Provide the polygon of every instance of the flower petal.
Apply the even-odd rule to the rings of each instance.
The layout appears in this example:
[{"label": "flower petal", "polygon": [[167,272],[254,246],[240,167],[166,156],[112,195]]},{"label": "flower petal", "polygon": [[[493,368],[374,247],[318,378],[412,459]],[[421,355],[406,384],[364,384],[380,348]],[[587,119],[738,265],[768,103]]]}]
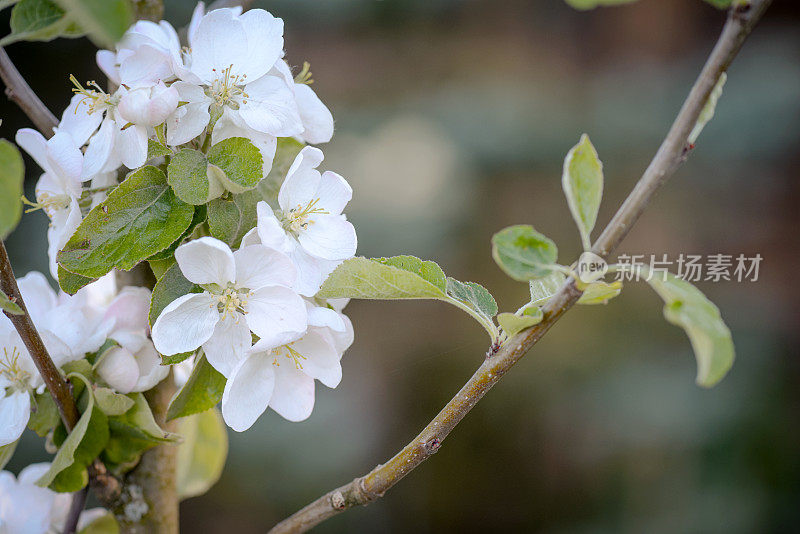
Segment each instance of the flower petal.
[{"label": "flower petal", "polygon": [[223,242],[213,237],[203,237],[177,247],[175,254],[175,258],[183,274],[188,280],[197,284],[215,284],[224,285],[235,280],[235,263],[234,256],[229,246]]},{"label": "flower petal", "polygon": [[157,350],[163,355],[172,355],[190,351],[199,347],[209,339],[214,332],[214,328],[220,318],[216,305],[216,300],[208,293],[184,295],[170,303],[162,312],[154,324],[152,330],[152,339]]},{"label": "flower petal", "polygon": [[352,198],[353,189],[346,180],[338,174],[331,171],[326,171],[321,175],[321,179],[317,193],[319,199],[319,205],[325,209],[330,215],[337,215],[341,214],[344,208]]},{"label": "flower petal", "polygon": [[237,432],[241,432],[248,429],[266,409],[272,396],[275,380],[275,374],[271,356],[262,352],[253,354],[240,361],[232,371],[224,389],[222,401],[222,409],[223,417],[227,425]]},{"label": "flower petal", "polygon": [[116,150],[123,164],[130,169],[135,169],[143,165],[147,159],[148,141],[147,130],[144,126],[134,125],[124,129],[120,129],[115,140]]},{"label": "flower petal", "polygon": [[114,147],[114,134],[117,127],[112,119],[103,121],[99,130],[90,138],[84,157],[83,178],[89,178],[101,172],[111,165],[115,165],[119,161],[116,156],[112,154]]},{"label": "flower petal", "polygon": [[295,98],[304,130],[300,135],[307,143],[314,144],[326,143],[330,141],[334,132],[334,121],[331,112],[319,98],[309,85],[305,84],[295,84],[294,88]]},{"label": "flower petal", "polygon": [[35,271],[31,271],[17,281],[25,305],[34,323],[40,325],[49,311],[55,307],[57,303],[57,297],[55,292],[49,284],[43,274]]},{"label": "flower petal", "polygon": [[64,131],[71,135],[77,146],[82,146],[97,129],[100,125],[103,119],[103,113],[99,112],[89,113],[89,106],[84,95],[80,94],[75,94],[70,101],[70,103],[63,113],[58,128],[60,131]]},{"label": "flower petal", "polygon": [[265,287],[255,290],[248,299],[246,316],[248,325],[254,333],[271,346],[277,346],[295,339],[307,329],[307,314],[305,304],[301,297],[291,289],[280,286],[273,287]]},{"label": "flower petal", "polygon": [[80,180],[82,174],[83,162],[83,155],[71,135],[65,131],[58,131],[47,141],[47,160],[50,168],[53,172],[70,180]]},{"label": "flower petal", "polygon": [[187,104],[178,108],[172,116],[166,120],[167,128],[167,143],[172,146],[180,145],[188,142],[201,134],[208,125],[210,120],[210,115],[208,111],[209,103],[205,101],[200,101]]},{"label": "flower petal", "polygon": [[265,246],[284,252],[288,252],[291,248],[288,236],[280,223],[277,219],[271,207],[264,201],[260,201],[257,205],[257,232],[261,243]]},{"label": "flower petal", "polygon": [[305,358],[301,363],[303,372],[312,378],[317,379],[330,388],[335,388],[340,383],[342,376],[342,371],[339,359],[339,354],[333,345],[317,329],[311,329],[304,337],[290,344],[290,347]]},{"label": "flower petal", "polygon": [[310,377],[292,365],[283,364],[275,367],[276,381],[269,407],[289,421],[297,422],[307,419],[313,411],[315,397],[314,384],[314,379]]},{"label": "flower petal", "polygon": [[146,329],[150,304],[151,293],[148,289],[141,287],[131,287],[130,286],[122,289],[105,311],[105,317],[115,319],[115,329],[125,329],[127,330]]},{"label": "flower petal", "polygon": [[99,376],[112,388],[120,393],[126,394],[131,392],[136,385],[140,375],[139,368],[133,354],[125,348],[119,347],[115,347],[106,352],[96,369]]},{"label": "flower petal", "polygon": [[212,82],[218,78],[222,77],[222,71],[232,66],[231,75],[246,74],[239,69],[248,53],[247,38],[242,22],[237,19],[230,10],[220,9],[210,12],[205,15],[198,25],[193,37],[191,71],[205,82]]},{"label": "flower petal", "polygon": [[281,78],[268,75],[248,84],[245,89],[248,96],[240,106],[239,114],[250,128],[278,137],[288,137],[300,134],[303,130],[301,118],[292,92]]},{"label": "flower petal", "polygon": [[322,306],[308,305],[308,320],[309,326],[323,327],[340,332],[344,332],[346,327],[341,315],[334,310],[327,307]]},{"label": "flower petal", "polygon": [[282,19],[276,17],[262,9],[253,9],[247,11],[239,17],[247,38],[248,52],[244,58],[247,62],[243,68],[249,80],[254,80],[266,74],[283,54],[284,41],[283,37],[284,25]]},{"label": "flower petal", "polygon": [[240,313],[228,313],[218,322],[210,339],[203,344],[203,349],[210,364],[219,372],[228,377],[237,363],[244,357],[246,352],[251,346],[252,339],[248,323]]},{"label": "flower petal", "polygon": [[26,426],[30,417],[30,394],[26,391],[17,391],[5,397],[0,398],[0,447],[14,442],[20,437]]},{"label": "flower petal", "polygon": [[299,205],[303,206],[314,200],[321,180],[321,174],[316,169],[322,161],[324,156],[321,150],[310,146],[302,149],[296,157],[289,170],[286,178],[279,191],[278,201],[281,209],[286,210],[291,209]]},{"label": "flower petal", "polygon": [[357,239],[355,230],[352,224],[340,215],[317,215],[314,219],[314,224],[310,224],[306,229],[299,234],[298,240],[302,247],[312,255],[329,260],[341,260],[349,258],[355,254],[357,246]]},{"label": "flower petal", "polygon": [[149,390],[166,378],[170,370],[170,366],[166,365],[161,365],[161,359],[154,347],[152,343],[148,341],[135,355],[136,362],[139,369],[139,379],[134,387],[132,391],[137,392],[141,392]]},{"label": "flower petal", "polygon": [[47,148],[47,142],[43,135],[37,131],[29,128],[23,128],[17,131],[15,138],[17,145],[27,152],[44,171],[48,173]]},{"label": "flower petal", "polygon": [[241,247],[233,254],[236,266],[236,285],[241,288],[246,288],[253,290],[266,286],[280,285],[290,287],[294,284],[297,275],[295,267],[289,257],[277,250],[261,245]]}]

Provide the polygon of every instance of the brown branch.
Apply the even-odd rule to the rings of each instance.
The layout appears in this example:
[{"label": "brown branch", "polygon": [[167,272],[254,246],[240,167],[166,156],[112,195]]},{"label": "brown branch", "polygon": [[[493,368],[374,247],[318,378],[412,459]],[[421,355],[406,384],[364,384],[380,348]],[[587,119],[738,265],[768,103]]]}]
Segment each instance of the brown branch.
[{"label": "brown branch", "polygon": [[[492,386],[536,344],[557,320],[576,303],[581,294],[571,278],[544,306],[544,320],[538,325],[511,338],[495,353],[491,353],[469,380],[414,440],[387,462],[361,477],[324,495],[280,523],[271,530],[272,534],[296,532],[303,532],[331,517],[354,506],[367,504],[381,497],[402,478],[437,451],[445,438]],[[771,0],[752,0],[731,10],[721,35],[669,132],[650,165],[596,242],[592,250],[605,258],[619,245],[645,208],[656,191],[687,157],[690,147],[687,138],[719,77],[726,70],[755,24],[760,18]]]},{"label": "brown branch", "polygon": [[47,138],[53,137],[53,128],[58,125],[58,120],[43,103],[27,83],[16,68],[4,49],[0,48],[0,75],[6,87],[5,92],[8,98],[16,103],[31,120],[39,131]]},{"label": "brown branch", "polygon": [[80,516],[85,506],[88,494],[88,486],[74,494],[65,525],[63,530],[63,534],[75,534],[77,530],[77,527]]}]

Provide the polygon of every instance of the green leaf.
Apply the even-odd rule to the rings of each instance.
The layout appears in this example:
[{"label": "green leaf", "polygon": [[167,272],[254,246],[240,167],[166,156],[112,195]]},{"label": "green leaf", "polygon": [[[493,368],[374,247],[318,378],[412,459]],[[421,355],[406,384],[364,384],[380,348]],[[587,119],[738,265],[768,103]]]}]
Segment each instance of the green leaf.
[{"label": "green leaf", "polygon": [[611,6],[630,3],[638,0],[564,0],[572,7],[579,10],[586,10],[595,8],[599,6]]},{"label": "green leaf", "polygon": [[597,153],[588,136],[583,134],[578,144],[569,151],[564,161],[562,179],[562,186],[570,211],[579,229],[584,250],[591,250],[590,235],[595,225],[603,191],[603,169]]},{"label": "green leaf", "polygon": [[543,317],[541,309],[533,307],[532,310],[538,310],[538,314],[532,315],[524,315],[520,316],[507,312],[501,313],[497,316],[497,320],[500,326],[509,337],[515,335],[520,332],[541,322]]},{"label": "green leaf", "polygon": [[[425,262],[415,258],[419,264],[410,260],[411,256],[402,256],[394,258],[369,259],[362,257],[356,257],[345,261],[326,279],[317,297],[326,299],[344,297],[366,299],[446,299],[446,278],[440,268],[436,269],[433,262]],[[417,270],[405,269],[401,267],[420,266]]]},{"label": "green leaf", "polygon": [[207,155],[209,164],[222,171],[222,174],[215,174],[221,181],[226,190],[236,194],[255,188],[262,179],[263,158],[257,147],[248,139],[241,137],[233,137],[219,142],[210,148]]},{"label": "green leaf", "polygon": [[19,441],[19,440],[13,442],[0,447],[0,471],[4,468],[13,456]]},{"label": "green leaf", "polygon": [[584,305],[605,304],[609,300],[619,295],[622,289],[622,281],[616,281],[609,283],[598,281],[589,284],[583,291],[583,295],[579,299],[577,303]]},{"label": "green leaf", "polygon": [[536,231],[530,225],[516,225],[504,229],[494,235],[492,239],[493,249],[493,257],[502,270],[512,278],[519,281],[527,281],[549,275],[552,271],[557,259],[557,248],[554,242]]},{"label": "green leaf", "polygon": [[77,37],[80,33],[80,29],[76,31],[68,15],[56,4],[50,0],[21,0],[12,8],[10,23],[11,34],[0,40],[0,46],[6,46],[17,41],[49,41],[61,35],[68,37]]},{"label": "green leaf", "polygon": [[58,261],[69,271],[89,277],[100,277],[114,268],[129,270],[141,261],[163,250],[177,240],[189,226],[194,214],[194,208],[178,199],[167,184],[164,173],[154,166],[145,166],[132,173],[108,195],[107,199],[90,211],[63,249],[58,254]]},{"label": "green leaf", "polygon": [[708,99],[702,110],[694,127],[688,138],[688,143],[694,143],[697,139],[707,123],[712,119],[715,113],[716,106],[720,96],[722,95],[723,89],[727,79],[727,74],[723,72],[709,95]]},{"label": "green leaf", "polygon": [[203,153],[194,149],[184,148],[172,157],[167,169],[168,182],[178,197],[184,202],[195,205],[205,204],[211,200],[217,198],[223,194],[225,190],[222,184],[208,171],[208,161]]},{"label": "green leaf", "polygon": [[265,200],[274,207],[277,207],[277,199],[279,191],[292,164],[299,153],[305,145],[293,138],[279,138],[277,142],[276,154],[273,160],[271,169],[266,177],[258,184],[258,189]]},{"label": "green leaf", "polygon": [[113,49],[115,43],[119,40],[134,21],[131,6],[128,0],[56,0],[70,15],[73,20],[78,21],[93,42],[100,48]]},{"label": "green leaf", "polygon": [[215,369],[208,362],[204,354],[196,360],[195,366],[188,380],[172,400],[167,411],[167,421],[206,411],[215,406],[221,400],[226,381],[225,377]]},{"label": "green leaf", "polygon": [[105,387],[94,387],[94,397],[98,407],[108,416],[118,416],[124,414],[134,406],[134,400],[127,396],[122,394],[116,393],[110,389]]},{"label": "green leaf", "polygon": [[[58,492],[73,492],[85,487],[88,482],[88,474],[86,468],[100,453],[107,444],[109,437],[108,421],[106,416],[100,409],[95,409],[95,402],[93,396],[89,393],[87,406],[76,425],[66,438],[59,448],[47,472],[37,481],[37,485],[49,488]],[[73,372],[69,377],[80,379],[89,388],[89,383],[85,378]]]},{"label": "green leaf", "polygon": [[733,0],[705,0],[706,2],[719,9],[726,9],[730,7],[733,2]]},{"label": "green leaf", "polygon": [[180,439],[178,435],[167,432],[160,428],[155,421],[148,403],[141,393],[129,394],[133,402],[133,407],[120,416],[109,417],[110,438],[101,458],[109,465],[124,470],[135,465],[144,451],[162,443],[174,443]]},{"label": "green leaf", "polygon": [[168,147],[157,141],[148,138],[148,145],[147,160],[159,157],[172,156],[173,154],[172,150]]},{"label": "green leaf", "polygon": [[234,248],[238,248],[244,235],[256,226],[257,220],[257,203],[263,199],[258,189],[254,189],[240,194],[231,195],[230,198],[212,200],[208,205],[208,217],[209,229],[212,236],[226,243]]},{"label": "green leaf", "polygon": [[119,534],[120,531],[119,526],[112,512],[108,512],[101,515],[93,520],[79,531],[78,534]]},{"label": "green leaf", "polygon": [[43,438],[60,423],[60,415],[53,399],[49,392],[45,392],[34,396],[35,403],[27,427]]},{"label": "green leaf", "polygon": [[165,431],[156,423],[150,407],[143,394],[139,393],[129,394],[134,403],[131,409],[118,419],[126,422],[140,430],[143,434],[156,441],[166,443],[174,443],[180,441],[180,436],[176,434]]},{"label": "green leaf", "polygon": [[557,292],[566,280],[565,274],[555,271],[544,277],[535,279],[529,281],[531,301],[531,305],[541,306]]},{"label": "green leaf", "polygon": [[157,260],[149,259],[148,262],[155,277],[157,281],[164,275],[169,268],[176,264],[175,257],[171,257],[163,260]]},{"label": "green leaf", "polygon": [[22,309],[17,303],[13,301],[2,291],[0,291],[0,309],[5,312],[14,315],[24,315],[24,311]]},{"label": "green leaf", "polygon": [[461,282],[453,278],[447,277],[447,294],[453,298],[467,305],[475,311],[490,320],[498,313],[498,307],[495,300],[486,288],[474,282]]},{"label": "green leaf", "polygon": [[66,293],[70,295],[73,295],[82,288],[98,279],[92,278],[73,273],[63,268],[64,267],[58,264],[58,282],[61,289]]},{"label": "green leaf", "polygon": [[195,206],[193,217],[190,224],[181,236],[177,240],[164,250],[155,254],[148,259],[149,262],[163,260],[167,260],[173,257],[176,249],[182,244],[184,240],[190,236],[197,226],[206,221],[207,217],[207,208],[204,204],[199,206]]},{"label": "green leaf", "polygon": [[177,473],[177,487],[180,500],[201,495],[207,492],[219,479],[223,470],[228,450],[228,438],[225,424],[220,413],[216,408],[212,409],[181,419],[179,430],[184,439],[178,450]]},{"label": "green leaf", "polygon": [[665,302],[663,313],[667,321],[683,328],[688,335],[694,351],[698,367],[697,384],[706,387],[711,387],[721,380],[732,366],[734,358],[734,347],[730,331],[722,319],[718,308],[710,301],[694,286],[670,273],[653,273],[648,282]]},{"label": "green leaf", "polygon": [[165,307],[174,300],[186,294],[193,293],[202,292],[202,288],[191,282],[184,277],[179,266],[175,263],[159,278],[152,291],[149,313],[149,320],[151,327]]},{"label": "green leaf", "polygon": [[4,240],[14,229],[19,222],[22,214],[22,205],[21,198],[23,194],[24,166],[19,150],[11,143],[4,139],[0,139],[0,240]]}]

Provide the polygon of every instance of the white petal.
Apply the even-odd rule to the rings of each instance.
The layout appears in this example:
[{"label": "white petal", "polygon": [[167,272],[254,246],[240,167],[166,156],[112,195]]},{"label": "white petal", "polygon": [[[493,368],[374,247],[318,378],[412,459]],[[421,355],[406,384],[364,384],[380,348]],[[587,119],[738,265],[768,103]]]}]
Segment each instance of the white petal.
[{"label": "white petal", "polygon": [[150,290],[142,287],[125,287],[113,300],[105,312],[105,317],[115,319],[115,329],[137,330],[136,329],[146,330],[148,324],[148,317],[151,294]]},{"label": "white petal", "polygon": [[210,120],[210,115],[208,111],[209,103],[204,101],[196,103],[191,103],[177,108],[171,117],[167,119],[167,143],[172,146],[180,145],[188,142],[201,134],[208,125]]},{"label": "white petal", "polygon": [[[117,63],[117,54],[109,50],[99,50],[96,54],[96,63],[101,70],[109,79],[111,81],[118,85],[120,84],[119,71],[119,66]],[[82,95],[76,95],[76,97],[82,97]]]},{"label": "white petal", "polygon": [[135,169],[143,165],[147,159],[148,139],[147,130],[144,126],[133,125],[118,131],[115,141],[117,151],[122,162],[125,166],[131,169]]},{"label": "white petal", "polygon": [[229,246],[223,242],[213,237],[203,237],[180,246],[175,250],[175,258],[183,274],[188,280],[197,284],[218,284],[223,286],[235,280],[235,263],[233,254]]},{"label": "white petal", "polygon": [[241,242],[241,249],[249,246],[260,245],[262,244],[258,235],[258,228],[253,228],[244,235]]},{"label": "white petal", "polygon": [[65,131],[58,131],[47,141],[47,158],[50,169],[57,174],[71,180],[79,180],[82,174],[83,160],[83,156],[77,144],[70,134]]},{"label": "white petal", "polygon": [[80,207],[76,198],[72,198],[70,206],[64,216],[58,220],[54,219],[47,231],[48,243],[48,254],[50,262],[50,269],[53,279],[57,279],[57,265],[56,260],[58,251],[62,249],[75,232],[82,221],[82,215]]},{"label": "white petal", "polygon": [[289,239],[281,224],[277,219],[271,207],[264,201],[260,201],[257,205],[257,232],[261,243],[265,246],[284,252],[288,252],[291,248]]},{"label": "white petal", "polygon": [[30,464],[21,470],[17,478],[18,483],[22,485],[33,485],[50,469],[50,462],[38,462],[40,463]]},{"label": "white petal", "polygon": [[341,214],[344,208],[352,198],[352,188],[346,180],[338,174],[330,171],[326,171],[321,176],[321,180],[319,184],[319,188],[316,194],[320,200],[319,205],[332,215],[337,215]]},{"label": "white petal", "polygon": [[326,143],[331,140],[334,130],[334,122],[333,117],[330,111],[317,96],[308,84],[296,84],[294,89],[297,105],[304,130],[300,135],[307,143],[314,144]]},{"label": "white petal", "polygon": [[220,317],[216,305],[216,299],[207,293],[185,295],[175,300],[166,307],[156,321],[152,329],[152,337],[155,347],[161,354],[170,355],[186,352],[196,349],[208,340],[214,332],[214,328]]},{"label": "white petal", "polygon": [[296,269],[289,257],[277,250],[260,245],[239,248],[234,254],[234,258],[236,266],[236,285],[241,288],[246,288],[253,290],[266,286],[280,285],[290,287],[294,284],[296,277]]},{"label": "white petal", "polygon": [[205,14],[205,5],[203,1],[198,2],[193,11],[191,19],[189,24],[187,28],[187,38],[190,48],[193,46],[194,36],[200,23],[202,19]]},{"label": "white petal", "polygon": [[232,371],[224,390],[222,401],[222,409],[223,417],[227,425],[237,432],[241,432],[248,429],[266,409],[270,401],[275,383],[275,374],[272,362],[273,358],[266,353],[255,353],[240,361]]},{"label": "white petal", "polygon": [[103,119],[103,112],[96,112],[89,114],[89,106],[84,95],[79,94],[75,94],[72,98],[68,106],[63,113],[58,129],[66,132],[71,135],[76,144],[80,146],[84,144],[100,125]]},{"label": "white petal", "polygon": [[20,437],[26,426],[30,417],[30,394],[26,391],[17,391],[6,397],[0,398],[0,447],[14,442]]},{"label": "white petal", "polygon": [[342,376],[342,370],[339,361],[339,354],[333,345],[322,335],[316,329],[312,329],[302,338],[290,344],[291,348],[304,357],[301,361],[302,371],[312,378],[319,380],[328,387],[335,388],[340,383]]},{"label": "white petal", "polygon": [[57,302],[56,294],[43,274],[35,271],[31,271],[17,281],[23,300],[34,323],[39,324],[43,321],[47,313],[56,306]]},{"label": "white petal", "polygon": [[147,86],[163,80],[168,80],[174,75],[171,66],[171,57],[164,48],[159,49],[149,44],[143,44],[132,54],[121,61],[119,71],[121,82],[131,88]]},{"label": "white petal", "polygon": [[255,130],[279,137],[288,137],[300,134],[302,130],[302,122],[292,92],[280,78],[275,76],[263,76],[245,87],[248,96],[240,106],[239,114],[249,127]]},{"label": "white petal", "polygon": [[314,147],[304,147],[296,157],[289,170],[286,178],[280,189],[278,199],[280,207],[284,210],[291,209],[299,205],[303,206],[317,197],[313,196],[317,193],[321,179],[321,174],[316,169],[324,158],[322,151]]},{"label": "white petal", "polygon": [[192,72],[206,82],[212,82],[218,78],[222,77],[222,71],[227,68],[233,66],[231,74],[236,75],[246,74],[239,69],[248,54],[247,37],[242,22],[235,18],[230,10],[220,9],[209,12],[203,17],[194,34],[192,49]]},{"label": "white petal", "polygon": [[118,392],[125,394],[131,392],[139,379],[139,368],[133,354],[124,348],[120,347],[115,347],[106,352],[96,370],[100,377],[112,388]]},{"label": "white petal", "polygon": [[333,344],[340,356],[351,346],[354,340],[354,329],[351,320],[346,315],[342,315],[342,318],[345,325],[345,331],[343,332],[330,331],[330,335],[333,341]]},{"label": "white petal", "polygon": [[248,323],[240,313],[228,314],[218,322],[210,339],[203,344],[203,349],[210,364],[224,376],[228,377],[237,363],[243,358],[250,347],[252,339]]},{"label": "white petal", "polygon": [[307,329],[307,314],[304,301],[291,289],[279,286],[261,288],[253,292],[248,299],[246,316],[249,327],[257,336],[272,346],[277,346],[295,339]]},{"label": "white petal", "polygon": [[340,260],[350,258],[355,254],[357,246],[357,239],[355,230],[352,224],[340,215],[316,215],[312,223],[298,235],[298,240],[302,247],[312,255],[329,260]]},{"label": "white petal", "polygon": [[154,347],[152,343],[148,341],[135,355],[136,362],[139,369],[139,379],[133,389],[136,392],[141,392],[149,390],[166,378],[170,370],[170,366],[166,365],[161,365],[161,359]]},{"label": "white petal", "polygon": [[248,49],[246,57],[247,63],[244,69],[250,81],[265,75],[282,55],[284,42],[283,37],[284,24],[282,20],[261,9],[254,9],[244,12],[239,18],[246,34]]},{"label": "white petal", "polygon": [[314,380],[293,365],[283,363],[275,368],[276,379],[272,397],[270,401],[270,408],[289,421],[297,422],[307,419],[313,411],[314,403]]},{"label": "white petal", "polygon": [[117,159],[112,153],[114,148],[115,134],[117,127],[113,120],[109,119],[102,122],[100,129],[91,137],[84,158],[84,167],[83,171],[84,178],[93,177],[107,168],[112,160],[116,161]]},{"label": "white petal", "polygon": [[324,327],[340,332],[344,332],[346,327],[341,315],[334,310],[323,306],[308,305],[308,320],[309,326]]},{"label": "white petal", "polygon": [[15,138],[16,143],[31,156],[38,165],[46,172],[50,171],[47,159],[47,143],[45,138],[38,131],[28,128],[23,128],[17,131]]},{"label": "white petal", "polygon": [[296,246],[289,254],[297,269],[298,275],[294,288],[298,293],[306,297],[313,297],[319,290],[326,276],[323,272],[322,267],[325,261],[308,254],[302,247]]}]

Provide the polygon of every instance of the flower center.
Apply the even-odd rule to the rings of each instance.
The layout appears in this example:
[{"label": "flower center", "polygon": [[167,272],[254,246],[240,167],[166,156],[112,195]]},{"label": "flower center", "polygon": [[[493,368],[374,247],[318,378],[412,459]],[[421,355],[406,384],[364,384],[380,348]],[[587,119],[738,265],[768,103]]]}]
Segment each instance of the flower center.
[{"label": "flower center", "polygon": [[0,358],[0,375],[5,377],[11,382],[10,389],[18,391],[27,391],[29,388],[29,382],[30,374],[19,366],[19,361],[20,353],[16,346],[12,346],[10,350],[6,347],[3,348],[2,358]]},{"label": "flower center", "polygon": [[43,209],[51,220],[54,218],[57,212],[64,210],[69,208],[71,200],[70,196],[66,194],[53,194],[45,191],[37,195],[37,202],[32,202],[22,196],[22,203],[30,207],[26,211],[26,213],[32,212]]},{"label": "flower center", "polygon": [[314,223],[313,215],[318,214],[329,214],[327,210],[317,206],[319,198],[311,200],[304,206],[299,204],[294,208],[290,209],[285,215],[285,219],[283,225],[285,230],[297,234],[303,230],[307,229],[309,225]]},{"label": "flower center", "polygon": [[239,98],[246,104],[249,96],[245,91],[244,87],[246,83],[247,74],[237,75],[232,75],[232,64],[220,73],[215,69],[211,69],[219,76],[206,91],[206,94],[213,99],[215,105],[222,107],[227,106],[235,110],[239,108]]},{"label": "flower center", "polygon": [[275,356],[272,363],[276,366],[280,366],[280,361],[281,357],[285,357],[290,360],[297,370],[303,368],[301,361],[308,359],[295,349],[292,347],[292,343],[277,348],[272,351]]},{"label": "flower center", "polygon": [[217,309],[222,315],[223,321],[229,314],[233,315],[238,313],[243,314],[247,314],[247,305],[248,299],[252,293],[247,289],[238,288],[230,282],[227,287],[223,289],[215,295],[217,299]]},{"label": "flower center", "polygon": [[70,79],[75,86],[72,91],[76,94],[84,95],[80,102],[88,107],[87,114],[91,114],[97,111],[102,112],[114,108],[119,103],[120,97],[110,95],[104,91],[95,81],[87,81],[86,88],[82,86],[74,75],[70,75]]}]

